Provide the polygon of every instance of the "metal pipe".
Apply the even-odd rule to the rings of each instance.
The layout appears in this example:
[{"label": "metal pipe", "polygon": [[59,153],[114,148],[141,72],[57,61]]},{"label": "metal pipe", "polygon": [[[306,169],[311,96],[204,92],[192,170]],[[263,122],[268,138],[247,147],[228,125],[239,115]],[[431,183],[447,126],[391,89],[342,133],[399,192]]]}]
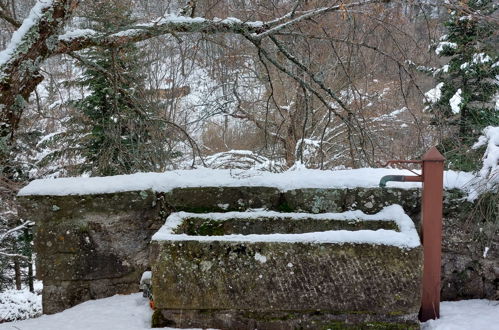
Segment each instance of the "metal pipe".
[{"label": "metal pipe", "polygon": [[406,181],[405,178],[405,176],[399,175],[386,175],[381,178],[379,185],[380,187],[385,188],[387,183],[387,182],[391,181],[402,182]]}]

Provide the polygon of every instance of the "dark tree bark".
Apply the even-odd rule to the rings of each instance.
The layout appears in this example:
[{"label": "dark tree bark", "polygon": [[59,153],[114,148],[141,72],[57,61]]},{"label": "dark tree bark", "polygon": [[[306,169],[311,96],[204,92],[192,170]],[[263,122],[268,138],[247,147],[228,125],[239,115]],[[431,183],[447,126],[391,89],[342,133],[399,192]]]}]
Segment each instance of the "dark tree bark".
[{"label": "dark tree bark", "polygon": [[14,258],[14,266],[15,278],[15,282],[16,290],[20,290],[22,289],[21,270],[20,263],[18,258]]},{"label": "dark tree bark", "polygon": [[35,22],[16,47],[10,59],[1,66],[0,87],[1,110],[0,113],[0,139],[7,139],[11,141],[14,137],[15,132],[18,128],[24,107],[29,97],[36,87],[43,79],[39,72],[40,66],[48,57],[52,56],[55,49],[54,38],[57,39],[65,24],[76,8],[79,2],[78,0],[54,0],[52,6],[46,8],[42,11],[42,15],[37,22]]},{"label": "dark tree bark", "polygon": [[34,276],[33,269],[32,258],[30,258],[30,262],[28,264],[28,281],[29,291],[33,293],[34,293]]}]

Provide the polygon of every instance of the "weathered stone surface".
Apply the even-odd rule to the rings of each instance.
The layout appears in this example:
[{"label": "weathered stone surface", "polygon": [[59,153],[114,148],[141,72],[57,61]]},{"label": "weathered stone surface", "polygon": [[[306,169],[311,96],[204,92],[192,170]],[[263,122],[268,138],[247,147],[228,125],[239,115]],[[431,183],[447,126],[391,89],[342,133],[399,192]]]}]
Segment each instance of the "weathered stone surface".
[{"label": "weathered stone surface", "polygon": [[43,298],[44,313],[55,313],[89,299],[101,298],[119,293],[136,292],[141,274],[148,266],[148,244],[151,236],[163,224],[162,205],[155,193],[148,191],[110,194],[79,196],[34,196],[21,198],[23,217],[36,221],[36,229],[34,242],[37,255],[37,277],[44,281]]},{"label": "weathered stone surface", "polygon": [[266,187],[202,187],[198,188],[180,188],[174,189],[170,192],[165,194],[165,199],[170,206],[177,211],[185,211],[198,213],[209,212],[242,211],[252,208],[259,208],[274,209],[278,206],[281,195],[280,191],[276,188]]},{"label": "weathered stone surface", "polygon": [[[262,329],[317,328],[333,321],[354,323],[360,325],[369,322],[415,322],[420,303],[422,260],[422,246],[410,249],[391,245],[374,245],[363,243],[343,243],[307,241],[281,241],[278,236],[267,236],[275,233],[290,234],[335,230],[377,229],[381,228],[399,230],[395,222],[387,218],[382,221],[338,220],[312,216],[304,217],[275,213],[266,217],[258,216],[248,217],[246,213],[232,213],[222,217],[218,214],[198,215],[194,213],[181,213],[172,216],[151,243],[152,287],[156,310],[152,323],[156,326],[182,326],[231,329],[251,329],[255,327]],[[261,235],[262,240],[248,241],[233,241],[234,236],[225,240],[224,235],[249,234]],[[186,323],[181,316],[184,311],[192,316]],[[187,240],[182,234],[191,235]]]},{"label": "weathered stone surface", "polygon": [[[444,202],[443,240],[442,245],[442,290],[441,299],[446,300],[470,299],[483,298],[499,300],[499,216],[495,221],[491,219],[487,220],[483,218],[484,207],[497,207],[497,205],[483,205],[466,201],[462,192],[456,190],[446,192]],[[485,255],[485,248],[489,249]]]},{"label": "weathered stone surface", "polygon": [[274,330],[307,329],[340,330],[344,329],[359,330],[413,330],[420,329],[419,322],[405,319],[397,315],[387,315],[383,316],[384,321],[378,321],[379,315],[362,313],[352,314],[341,314],[318,311],[297,312],[289,311],[283,312],[269,311],[205,310],[156,310],[153,316],[153,327],[169,326],[187,328],[207,328],[209,324],[218,329],[245,329],[249,330],[258,329]]},{"label": "weathered stone surface", "polygon": [[329,219],[321,219],[319,220],[310,218],[300,219],[299,220],[284,216],[277,217],[259,217],[243,219],[233,218],[221,221],[217,221],[204,218],[188,217],[184,219],[181,225],[177,228],[176,233],[183,233],[195,236],[208,236],[238,234],[246,235],[255,234],[261,235],[262,234],[285,233],[294,234],[318,231],[335,230],[375,230],[379,229],[394,230],[398,231],[398,227],[394,221],[376,221],[374,220],[364,221],[356,219],[349,221]]},{"label": "weathered stone surface", "polygon": [[[44,308],[50,312],[55,312],[96,296],[98,291],[103,296],[136,290],[141,271],[149,267],[147,246],[151,235],[162,225],[170,209],[202,212],[211,211],[241,210],[247,207],[265,207],[277,211],[338,212],[354,209],[360,209],[367,213],[374,213],[382,204],[399,203],[418,226],[419,222],[419,190],[367,189],[362,188],[339,191],[335,189],[301,189],[285,192],[272,188],[249,187],[237,188],[179,188],[168,194],[146,192],[129,192],[101,195],[71,196],[24,196],[18,198],[24,208],[22,218],[36,221],[35,249],[37,253],[37,271],[48,287],[44,290]],[[485,222],[480,212],[468,213],[477,205],[465,201],[461,191],[446,191],[444,203],[444,221],[442,283],[442,299],[484,298],[499,299],[499,227],[496,222]],[[102,284],[102,289],[88,289],[89,294],[83,294],[79,300],[75,298],[66,299],[67,303],[58,302],[66,297],[76,297],[93,283],[109,283],[114,280],[107,291]],[[485,247],[489,247],[487,257],[483,257]],[[127,284],[119,284],[122,277]],[[60,292],[56,296],[48,292]]]},{"label": "weathered stone surface", "polygon": [[268,242],[241,243],[218,241],[205,242],[197,241],[153,241],[151,254],[153,278],[152,283],[156,309],[161,310],[226,310],[253,311],[257,310],[286,312],[319,311],[328,314],[369,314],[371,320],[383,321],[387,315],[399,315],[406,319],[415,320],[420,304],[421,258],[421,247],[407,250],[392,246],[362,244],[300,243]]},{"label": "weathered stone surface", "polygon": [[420,200],[420,193],[418,189],[408,189],[410,190],[387,188],[388,189],[368,188],[344,189],[321,189],[310,188],[306,189],[298,189],[286,191],[284,195],[285,206],[291,211],[299,211],[315,213],[336,212],[342,212],[350,210],[360,210],[368,214],[376,213],[386,206],[394,204],[400,204],[408,215],[412,215],[419,208]]}]

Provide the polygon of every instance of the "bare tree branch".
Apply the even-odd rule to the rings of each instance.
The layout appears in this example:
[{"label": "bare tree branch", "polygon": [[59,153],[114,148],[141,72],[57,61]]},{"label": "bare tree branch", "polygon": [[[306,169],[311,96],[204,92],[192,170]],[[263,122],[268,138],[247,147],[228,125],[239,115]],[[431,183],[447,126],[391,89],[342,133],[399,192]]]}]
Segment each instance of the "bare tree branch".
[{"label": "bare tree branch", "polygon": [[[308,19],[311,19],[322,15],[328,13],[341,10],[345,10],[350,8],[364,6],[370,4],[383,2],[380,0],[367,0],[363,1],[326,7],[311,10],[299,13],[299,16],[288,21],[284,23],[280,23],[253,37],[261,39],[268,36],[273,35],[287,28],[297,24]],[[282,20],[296,14],[292,12],[282,17],[281,21]],[[279,20],[272,22],[280,22]],[[268,22],[267,25],[271,26]]]},{"label": "bare tree branch", "polygon": [[[181,33],[205,33],[209,34],[222,33],[240,34],[250,38],[253,42],[278,33],[303,21],[332,12],[366,5],[381,2],[380,0],[366,0],[343,5],[337,5],[319,8],[301,12],[293,11],[275,20],[266,23],[258,22],[243,22],[237,19],[211,20],[199,17],[194,18],[167,15],[150,23],[140,24],[124,30],[109,34],[104,34],[89,30],[77,30],[61,35],[60,32],[79,4],[81,0],[54,0],[46,3],[38,1],[36,6],[44,6],[40,14],[25,20],[20,29],[26,28],[25,34],[20,36],[20,40],[12,40],[6,51],[0,53],[0,139],[13,141],[16,132],[27,100],[36,87],[44,79],[39,72],[41,64],[48,58],[57,54],[63,54],[94,46],[119,46],[127,43],[141,41],[161,35]],[[0,165],[4,161],[0,158]],[[6,155],[0,155],[4,159]]]},{"label": "bare tree branch", "polygon": [[0,18],[3,19],[13,26],[13,27],[18,28],[21,26],[21,23],[14,18],[7,7],[4,3],[0,2]]}]

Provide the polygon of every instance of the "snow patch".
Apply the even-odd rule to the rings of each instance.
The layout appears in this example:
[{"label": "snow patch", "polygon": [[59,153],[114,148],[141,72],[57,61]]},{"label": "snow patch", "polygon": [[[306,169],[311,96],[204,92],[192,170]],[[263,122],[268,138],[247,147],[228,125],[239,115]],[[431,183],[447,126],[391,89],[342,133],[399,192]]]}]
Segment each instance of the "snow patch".
[{"label": "snow patch", "polygon": [[474,199],[481,193],[485,191],[493,191],[499,188],[499,127],[488,126],[483,131],[477,143],[472,146],[474,150],[486,145],[486,149],[483,158],[482,156],[483,165],[478,174],[479,178],[473,183],[473,189],[470,194],[469,199]]},{"label": "snow patch", "polygon": [[256,252],[254,258],[256,260],[260,262],[261,263],[266,263],[267,261],[267,257],[263,255],[259,254],[261,253]]},{"label": "snow patch", "polygon": [[[45,315],[39,318],[16,322],[0,324],[0,330],[13,330],[17,329],[28,330],[49,330],[60,329],[83,330],[107,330],[111,329],[130,330],[141,330],[150,329],[152,311],[149,307],[148,299],[141,297],[140,293],[128,295],[120,295],[108,298],[88,301],[59,313],[51,315]],[[454,302],[441,302],[441,319],[428,321],[422,324],[424,330],[444,330],[493,329],[494,325],[499,324],[499,305],[498,301],[478,300],[463,300]],[[163,328],[166,330],[171,328]]]},{"label": "snow patch", "polygon": [[142,275],[140,280],[140,284],[144,283],[146,281],[150,281],[152,277],[152,272],[150,271],[144,271]]},{"label": "snow patch", "polygon": [[455,49],[457,48],[457,44],[453,42],[452,42],[443,41],[439,42],[435,50],[436,55],[440,55],[446,48]]},{"label": "snow patch", "polygon": [[476,53],[478,54],[473,54],[473,60],[472,58],[473,63],[478,64],[483,64],[491,61],[492,60],[490,56],[484,53]]},{"label": "snow patch", "polygon": [[118,295],[108,298],[88,301],[66,310],[64,312],[51,315],[46,315],[33,319],[17,322],[0,324],[0,329],[4,329],[40,330],[69,329],[74,330],[106,330],[110,329],[129,330],[134,330],[151,329],[151,323],[152,311],[149,307],[148,299],[142,297],[140,293],[128,295]]},{"label": "snow patch", "polygon": [[95,30],[89,29],[76,29],[67,32],[59,36],[58,38],[60,41],[69,42],[75,39],[82,37],[94,35],[97,33]]},{"label": "snow patch", "polygon": [[442,94],[441,90],[444,85],[444,83],[442,82],[438,84],[437,85],[435,88],[431,89],[425,93],[425,96],[428,102],[433,104],[439,101],[442,95]]},{"label": "snow patch", "polygon": [[422,330],[468,330],[472,329],[477,330],[488,330],[497,329],[497,325],[499,325],[499,302],[495,301],[472,299],[474,300],[467,300],[448,302],[442,302],[440,312],[441,314],[439,319],[435,320],[430,320],[422,324]]},{"label": "snow patch", "polygon": [[11,289],[12,290],[7,290],[0,293],[0,322],[7,321],[21,320],[39,316],[42,312],[42,306],[41,295],[29,292],[27,289],[23,290],[19,290]]},{"label": "snow patch", "polygon": [[454,114],[458,114],[459,113],[461,109],[462,97],[461,98],[462,90],[460,89],[459,88],[449,101],[452,111]]}]

